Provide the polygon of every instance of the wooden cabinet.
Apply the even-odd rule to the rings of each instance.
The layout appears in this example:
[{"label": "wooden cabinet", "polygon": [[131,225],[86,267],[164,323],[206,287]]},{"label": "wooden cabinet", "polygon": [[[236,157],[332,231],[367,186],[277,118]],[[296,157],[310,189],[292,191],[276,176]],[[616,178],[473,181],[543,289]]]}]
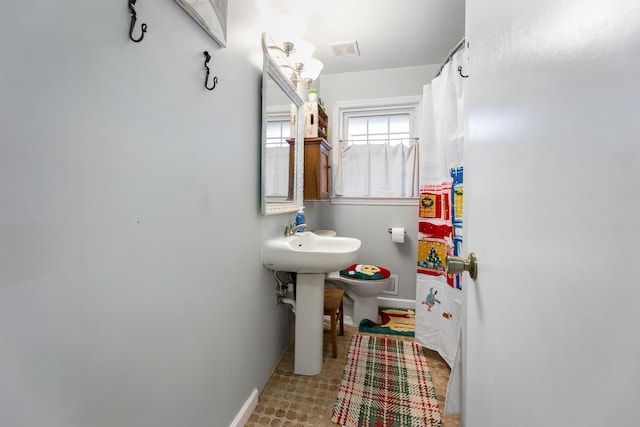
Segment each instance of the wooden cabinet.
[{"label": "wooden cabinet", "polygon": [[[304,200],[319,200],[328,199],[330,195],[329,186],[330,167],[329,156],[332,146],[323,138],[304,138],[304,185],[303,189],[304,195]],[[287,140],[290,145],[290,153],[289,160],[290,166],[289,193],[292,194],[294,180],[292,174],[295,155],[295,140],[291,139]]]},{"label": "wooden cabinet", "polygon": [[320,200],[329,198],[329,154],[331,147],[327,140],[328,128],[328,118],[324,109],[316,102],[305,102],[304,107],[305,132],[304,165],[304,200]]},{"label": "wooden cabinet", "polygon": [[[305,102],[304,107],[304,133],[305,137],[304,142],[304,186],[303,188],[305,200],[319,200],[328,199],[330,195],[329,184],[330,169],[329,154],[332,145],[327,141],[328,123],[327,115],[323,108],[316,102]],[[288,140],[290,147],[290,173],[293,169],[294,159],[294,139]],[[289,187],[289,191],[290,197],[293,193],[293,177],[290,174]]]}]

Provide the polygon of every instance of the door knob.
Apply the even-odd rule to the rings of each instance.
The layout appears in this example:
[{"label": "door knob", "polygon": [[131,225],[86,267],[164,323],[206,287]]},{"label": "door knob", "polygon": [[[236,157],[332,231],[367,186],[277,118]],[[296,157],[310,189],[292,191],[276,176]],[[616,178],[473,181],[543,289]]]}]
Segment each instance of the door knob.
[{"label": "door knob", "polygon": [[460,274],[465,271],[468,271],[471,279],[475,280],[477,277],[478,268],[477,267],[477,258],[474,253],[470,253],[465,261],[464,258],[453,256],[446,256],[446,273],[451,274]]}]

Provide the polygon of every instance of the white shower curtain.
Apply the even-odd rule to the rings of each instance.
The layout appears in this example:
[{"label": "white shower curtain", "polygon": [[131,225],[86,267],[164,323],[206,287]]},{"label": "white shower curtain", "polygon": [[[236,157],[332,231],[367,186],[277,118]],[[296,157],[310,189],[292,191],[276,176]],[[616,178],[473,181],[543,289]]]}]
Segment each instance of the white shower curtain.
[{"label": "white shower curtain", "polygon": [[461,392],[460,375],[460,332],[462,309],[462,293],[458,278],[446,275],[444,271],[446,256],[454,253],[454,229],[457,242],[462,238],[462,182],[453,182],[452,173],[458,180],[462,175],[464,125],[463,94],[465,80],[458,71],[459,66],[466,68],[466,54],[463,50],[456,53],[430,85],[425,85],[423,93],[423,124],[420,145],[420,201],[418,267],[416,297],[416,321],[415,342],[438,352],[452,369],[446,399],[445,413],[459,413]]}]

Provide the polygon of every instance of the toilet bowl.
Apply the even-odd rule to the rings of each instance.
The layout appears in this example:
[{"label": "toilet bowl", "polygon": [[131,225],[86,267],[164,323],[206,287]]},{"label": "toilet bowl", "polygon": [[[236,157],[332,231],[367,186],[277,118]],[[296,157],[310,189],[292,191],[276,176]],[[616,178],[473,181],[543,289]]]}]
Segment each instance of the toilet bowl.
[{"label": "toilet bowl", "polygon": [[[383,292],[390,280],[390,272],[384,268],[363,264],[356,264],[344,270],[328,273],[326,277],[326,281],[336,287],[345,291],[348,297],[353,300],[353,325],[358,326],[363,319],[368,319],[374,322],[378,322],[378,295]],[[371,267],[373,267],[374,274],[371,273]]]}]

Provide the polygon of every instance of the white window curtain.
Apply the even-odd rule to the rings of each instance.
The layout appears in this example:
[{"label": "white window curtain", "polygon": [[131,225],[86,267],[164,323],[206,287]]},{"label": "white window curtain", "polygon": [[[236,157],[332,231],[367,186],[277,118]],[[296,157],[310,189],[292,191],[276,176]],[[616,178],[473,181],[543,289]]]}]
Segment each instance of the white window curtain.
[{"label": "white window curtain", "polygon": [[337,164],[334,164],[334,187],[337,196],[356,197],[418,197],[417,171],[418,165],[418,145],[414,140],[410,142],[393,145],[389,143],[352,144],[347,141],[339,144],[339,153]]},{"label": "white window curtain", "polygon": [[288,197],[289,169],[289,146],[285,147],[267,147],[266,154],[266,163],[267,167],[266,174],[266,193],[267,197],[271,197],[284,198]]}]

